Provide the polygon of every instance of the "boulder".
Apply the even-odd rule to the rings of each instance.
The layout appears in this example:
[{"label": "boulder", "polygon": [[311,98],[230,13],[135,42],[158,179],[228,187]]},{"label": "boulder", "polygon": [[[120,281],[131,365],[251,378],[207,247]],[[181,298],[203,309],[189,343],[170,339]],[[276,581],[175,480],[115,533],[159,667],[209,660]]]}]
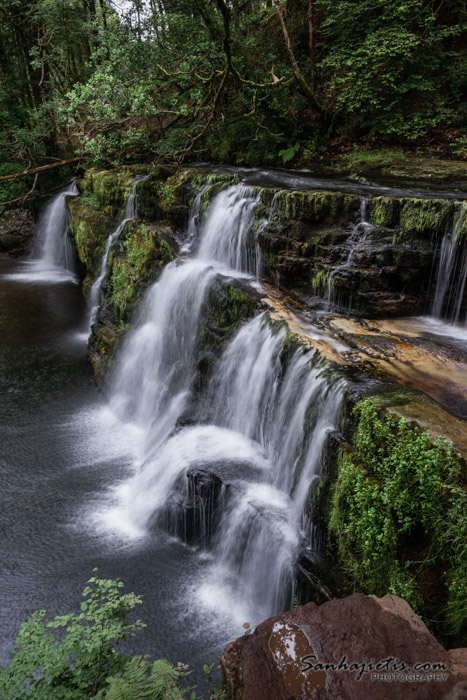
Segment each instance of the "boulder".
[{"label": "boulder", "polygon": [[467,679],[465,650],[457,649],[449,652],[441,646],[406,602],[397,596],[374,597],[358,593],[346,598],[332,601],[319,606],[311,602],[260,623],[252,634],[238,639],[227,646],[220,660],[223,685],[227,698],[234,700],[291,700],[295,698],[309,698],[317,700],[400,700],[404,698],[427,700],[443,698],[460,682]]}]

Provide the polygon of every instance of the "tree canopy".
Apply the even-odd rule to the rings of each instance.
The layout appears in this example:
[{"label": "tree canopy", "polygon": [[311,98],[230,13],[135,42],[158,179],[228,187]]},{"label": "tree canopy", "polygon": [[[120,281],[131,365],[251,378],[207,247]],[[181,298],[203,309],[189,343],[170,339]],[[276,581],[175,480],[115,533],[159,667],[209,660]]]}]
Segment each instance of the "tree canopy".
[{"label": "tree canopy", "polygon": [[467,67],[466,0],[155,0],[4,0],[0,7],[0,176],[79,156],[99,165],[154,161],[211,160],[241,164],[281,164],[299,156],[304,163],[315,154],[346,144],[395,144],[413,147],[442,142],[451,154],[462,155],[467,139],[465,128]]}]

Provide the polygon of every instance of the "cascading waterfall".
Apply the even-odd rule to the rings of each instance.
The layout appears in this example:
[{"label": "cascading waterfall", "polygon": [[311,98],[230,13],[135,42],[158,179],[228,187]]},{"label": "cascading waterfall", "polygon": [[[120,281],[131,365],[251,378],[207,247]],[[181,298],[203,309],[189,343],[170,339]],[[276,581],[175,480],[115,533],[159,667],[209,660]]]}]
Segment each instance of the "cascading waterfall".
[{"label": "cascading waterfall", "polygon": [[182,263],[173,262],[166,267],[159,281],[150,288],[143,302],[138,327],[129,337],[124,349],[118,360],[114,374],[111,406],[118,415],[137,424],[144,430],[146,437],[143,455],[146,460],[151,458],[156,448],[161,445],[172,431],[179,416],[187,406],[195,370],[194,357],[199,317],[207,289],[217,273],[214,269],[200,261],[191,260]]},{"label": "cascading waterfall", "polygon": [[89,294],[89,298],[88,302],[90,309],[89,328],[94,324],[102,299],[102,286],[106,276],[107,270],[107,264],[110,251],[113,245],[119,238],[128,222],[137,218],[137,191],[136,193],[137,183],[147,179],[146,175],[134,178],[132,190],[128,197],[123,218],[114,232],[108,237],[102,260],[99,274],[93,283]]},{"label": "cascading waterfall", "polygon": [[59,268],[73,272],[75,271],[75,256],[69,233],[70,220],[66,202],[66,198],[70,196],[77,196],[79,192],[75,179],[70,185],[56,196],[48,206],[39,224],[38,236],[39,248],[36,257],[39,267],[44,269]]},{"label": "cascading waterfall", "polygon": [[294,576],[294,566],[298,549],[312,534],[305,507],[313,479],[319,476],[322,450],[327,433],[337,426],[343,387],[342,380],[330,385],[323,367],[313,366],[314,353],[297,350],[283,367],[285,332],[283,328],[273,329],[259,316],[241,328],[227,348],[217,366],[210,389],[211,420],[248,437],[260,445],[271,468],[253,473],[253,479],[244,481],[238,489],[222,519],[219,530],[215,569],[219,578],[225,581],[237,577],[237,587],[241,598],[256,601],[265,615],[280,611],[290,602]]},{"label": "cascading waterfall", "polygon": [[329,275],[327,284],[326,305],[326,311],[331,311],[334,301],[334,290],[333,279],[338,272],[344,269],[351,267],[357,251],[364,246],[368,236],[374,228],[372,224],[367,221],[367,210],[368,200],[362,196],[360,203],[360,216],[359,220],[353,227],[349,235],[350,249],[346,260],[343,264],[336,267]]},{"label": "cascading waterfall", "polygon": [[[297,350],[290,355],[285,328],[271,325],[262,315],[244,324],[225,348],[198,407],[199,424],[177,429],[177,423],[195,397],[192,388],[196,370],[197,331],[207,291],[217,275],[255,274],[257,267],[251,228],[257,202],[250,187],[230,187],[213,198],[200,231],[196,258],[171,262],[145,296],[135,330],[128,337],[114,369],[111,407],[121,418],[139,426],[144,434],[138,468],[130,478],[118,487],[116,504],[105,514],[104,521],[135,537],[171,518],[182,500],[191,497],[187,474],[194,468],[216,476],[230,485],[216,527],[214,542],[216,564],[198,593],[228,609],[232,601],[223,599],[224,591],[238,600],[248,600],[263,616],[281,610],[290,602],[296,557],[310,531],[305,506],[313,479],[318,475],[325,436],[336,427],[343,386],[339,380],[332,385],[324,368],[317,363],[313,353]],[[199,212],[200,200],[196,199],[187,231],[191,231]]]},{"label": "cascading waterfall", "polygon": [[[463,203],[454,218],[453,224],[445,234],[441,243],[440,254],[436,278],[436,285],[432,311],[432,315],[438,318],[447,318],[453,322],[459,321],[464,295],[467,277],[467,246],[458,235],[467,214],[467,206]],[[455,279],[457,269],[459,273],[456,284]]]},{"label": "cascading waterfall", "polygon": [[229,268],[252,275],[256,275],[259,262],[257,258],[259,251],[251,226],[258,203],[258,198],[254,196],[253,188],[239,185],[229,187],[218,194],[214,198],[209,208],[206,221],[203,225],[197,257],[203,260],[221,263]]}]

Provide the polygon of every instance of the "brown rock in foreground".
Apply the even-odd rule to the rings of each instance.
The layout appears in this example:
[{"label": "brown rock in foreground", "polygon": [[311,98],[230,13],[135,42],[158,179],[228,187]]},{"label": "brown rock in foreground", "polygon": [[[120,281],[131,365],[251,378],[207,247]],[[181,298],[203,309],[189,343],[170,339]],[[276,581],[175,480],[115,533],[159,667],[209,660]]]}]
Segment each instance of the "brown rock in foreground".
[{"label": "brown rock in foreground", "polygon": [[430,633],[422,621],[404,600],[395,596],[376,597],[355,594],[347,598],[333,601],[320,606],[310,603],[269,619],[258,626],[252,634],[238,639],[227,646],[220,660],[223,684],[227,697],[233,700],[290,700],[297,698],[336,700],[399,700],[403,699],[426,700],[442,698],[460,681],[467,679],[466,650],[446,651]]}]

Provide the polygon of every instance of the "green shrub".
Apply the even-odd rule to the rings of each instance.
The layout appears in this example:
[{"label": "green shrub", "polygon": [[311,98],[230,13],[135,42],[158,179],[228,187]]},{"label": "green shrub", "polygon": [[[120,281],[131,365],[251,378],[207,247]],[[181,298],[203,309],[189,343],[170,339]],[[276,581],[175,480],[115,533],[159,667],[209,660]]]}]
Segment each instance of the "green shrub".
[{"label": "green shrub", "polygon": [[337,543],[342,562],[358,583],[371,593],[382,595],[391,592],[402,596],[429,620],[433,605],[426,599],[432,596],[434,579],[438,606],[445,598],[446,608],[442,623],[437,629],[447,637],[460,635],[467,623],[466,585],[467,577],[467,496],[461,484],[462,458],[445,438],[434,439],[430,434],[410,426],[404,419],[389,415],[380,417],[373,402],[365,399],[353,409],[357,422],[352,451],[341,449],[338,476],[333,491],[330,521],[330,533]]}]

